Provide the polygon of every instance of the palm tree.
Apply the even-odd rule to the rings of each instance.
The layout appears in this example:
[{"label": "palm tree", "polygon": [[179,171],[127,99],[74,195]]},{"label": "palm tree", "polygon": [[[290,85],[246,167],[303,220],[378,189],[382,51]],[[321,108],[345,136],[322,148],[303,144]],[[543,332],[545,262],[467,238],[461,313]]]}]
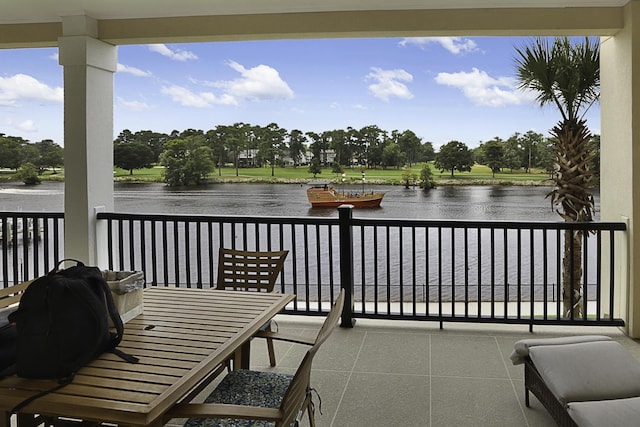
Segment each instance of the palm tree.
[{"label": "palm tree", "polygon": [[[573,43],[566,37],[559,37],[550,42],[545,38],[536,38],[531,45],[516,49],[517,76],[520,89],[537,92],[537,102],[542,106],[550,104],[555,105],[563,117],[551,131],[556,164],[555,183],[554,189],[549,193],[552,205],[562,207],[558,212],[565,221],[583,222],[592,221],[595,200],[589,191],[593,174],[589,167],[592,157],[589,148],[590,132],[583,116],[599,98],[600,72],[599,43],[586,37],[582,43]],[[582,272],[582,232],[567,230],[565,234],[563,265],[563,306],[565,315],[573,318],[583,314],[580,285]]]}]

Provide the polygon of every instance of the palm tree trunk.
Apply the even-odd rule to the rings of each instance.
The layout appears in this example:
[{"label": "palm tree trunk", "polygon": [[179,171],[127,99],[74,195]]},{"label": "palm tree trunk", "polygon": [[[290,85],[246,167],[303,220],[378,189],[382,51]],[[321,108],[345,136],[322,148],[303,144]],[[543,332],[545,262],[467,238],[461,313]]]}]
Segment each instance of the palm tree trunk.
[{"label": "palm tree trunk", "polygon": [[[591,136],[585,122],[574,119],[568,119],[559,123],[551,130],[556,139],[553,147],[556,159],[555,189],[550,193],[552,205],[561,205],[562,211],[558,212],[566,222],[585,222],[592,221],[592,214],[594,207],[593,197],[589,191],[590,183],[593,173],[588,167],[593,155],[589,152],[588,143]],[[583,296],[581,291],[582,273],[582,254],[583,236],[582,232],[567,229],[565,233],[562,280],[563,298],[563,312],[566,317],[578,318],[584,315],[583,308]]]},{"label": "palm tree trunk", "polygon": [[582,266],[582,231],[565,230],[562,281],[563,287],[562,291],[563,303],[563,310],[565,317],[576,319],[581,317],[584,313],[582,309],[583,302],[581,290]]}]

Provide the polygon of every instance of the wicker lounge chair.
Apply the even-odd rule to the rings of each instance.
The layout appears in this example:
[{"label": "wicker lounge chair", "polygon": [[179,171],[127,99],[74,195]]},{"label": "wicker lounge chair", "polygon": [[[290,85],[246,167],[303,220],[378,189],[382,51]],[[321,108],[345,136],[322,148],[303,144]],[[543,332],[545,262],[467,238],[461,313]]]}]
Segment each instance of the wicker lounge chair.
[{"label": "wicker lounge chair", "polygon": [[617,342],[606,336],[583,336],[562,338],[522,340],[516,343],[511,358],[514,364],[524,363],[525,391],[525,404],[529,407],[529,392],[533,393],[560,426],[616,426],[621,427],[638,425],[640,418],[640,363]]}]

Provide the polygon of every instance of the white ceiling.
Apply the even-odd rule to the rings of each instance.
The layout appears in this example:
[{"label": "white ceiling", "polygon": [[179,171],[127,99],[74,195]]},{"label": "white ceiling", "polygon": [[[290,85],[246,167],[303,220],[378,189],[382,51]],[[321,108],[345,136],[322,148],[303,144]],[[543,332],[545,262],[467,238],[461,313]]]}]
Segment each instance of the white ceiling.
[{"label": "white ceiling", "polygon": [[60,22],[62,16],[86,15],[99,20],[159,17],[247,14],[302,12],[377,10],[484,8],[590,7],[619,7],[631,0],[0,0],[0,24]]}]

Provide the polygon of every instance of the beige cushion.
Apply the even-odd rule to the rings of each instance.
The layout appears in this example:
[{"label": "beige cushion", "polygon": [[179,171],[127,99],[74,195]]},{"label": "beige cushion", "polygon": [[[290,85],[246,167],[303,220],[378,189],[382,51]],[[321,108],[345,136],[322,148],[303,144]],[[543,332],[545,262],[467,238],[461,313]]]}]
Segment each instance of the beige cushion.
[{"label": "beige cushion", "polygon": [[529,351],[529,356],[546,384],[552,392],[563,405],[569,402],[615,399],[633,397],[640,397],[640,363],[629,354],[617,341],[595,341],[591,342],[557,345],[547,345],[531,347]]},{"label": "beige cushion", "polygon": [[568,404],[568,412],[572,419],[581,427],[630,427],[640,425],[640,397],[633,398],[610,400],[587,402],[576,402]]},{"label": "beige cushion", "polygon": [[514,365],[522,364],[527,356],[529,356],[529,348],[541,345],[559,345],[583,342],[596,341],[610,341],[611,337],[600,335],[587,335],[583,336],[573,336],[553,338],[538,338],[521,340],[515,343],[513,353],[509,356]]}]

